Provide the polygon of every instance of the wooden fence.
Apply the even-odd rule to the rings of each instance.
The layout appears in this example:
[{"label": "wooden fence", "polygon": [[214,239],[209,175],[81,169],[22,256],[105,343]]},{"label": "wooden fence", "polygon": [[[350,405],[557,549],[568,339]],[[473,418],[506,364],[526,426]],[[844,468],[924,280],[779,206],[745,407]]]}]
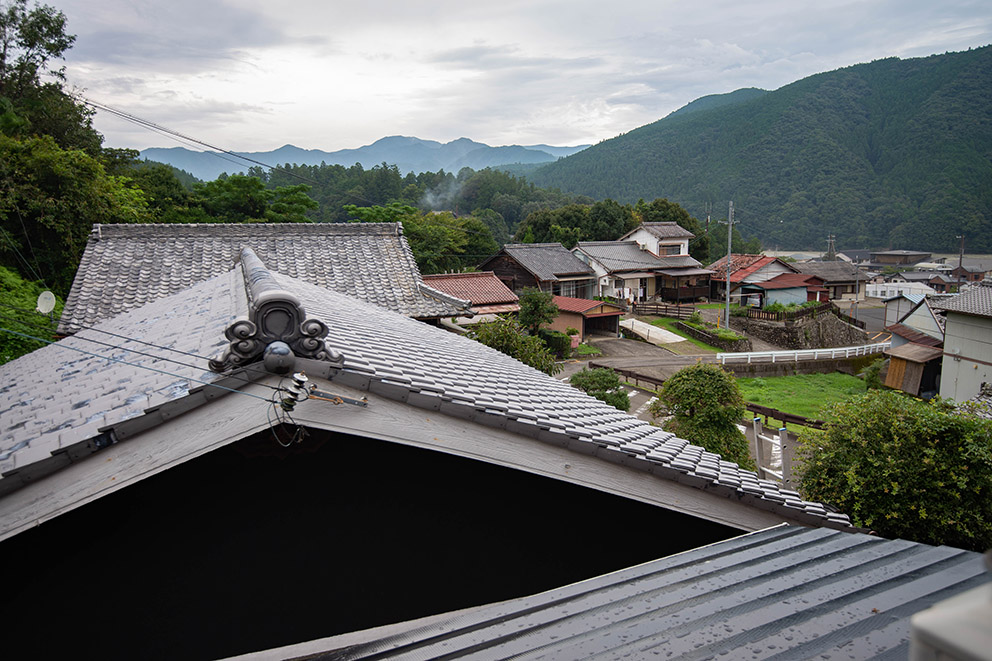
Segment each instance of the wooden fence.
[{"label": "wooden fence", "polygon": [[756,319],[770,321],[782,321],[799,319],[813,316],[831,309],[833,305],[827,301],[816,306],[802,307],[794,310],[782,311],[770,311],[754,308],[747,308],[747,318]]},{"label": "wooden fence", "polygon": [[856,319],[845,313],[833,303],[831,303],[830,311],[841,320],[853,325],[863,330],[866,330],[866,321]]},{"label": "wooden fence", "polygon": [[764,424],[767,425],[769,418],[780,421],[784,424],[792,424],[820,429],[823,429],[825,423],[820,420],[812,419],[780,411],[772,408],[750,403],[746,403],[746,410],[764,417]]},{"label": "wooden fence", "polygon": [[588,365],[589,369],[603,368],[612,370],[622,377],[634,381],[635,385],[639,387],[641,381],[650,384],[656,389],[664,383],[665,380],[641,374],[635,371],[612,367],[594,362],[590,362]]},{"label": "wooden fence", "polygon": [[636,315],[649,315],[660,316],[679,319],[687,319],[696,311],[695,307],[690,305],[670,305],[655,303],[634,303],[632,312]]}]

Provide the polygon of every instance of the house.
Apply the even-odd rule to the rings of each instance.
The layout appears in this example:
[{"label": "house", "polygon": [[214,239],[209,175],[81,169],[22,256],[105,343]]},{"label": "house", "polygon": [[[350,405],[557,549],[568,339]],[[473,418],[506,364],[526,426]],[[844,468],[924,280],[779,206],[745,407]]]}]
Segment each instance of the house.
[{"label": "house", "polygon": [[578,339],[583,342],[589,333],[618,337],[620,330],[619,322],[625,311],[621,306],[604,301],[555,296],[552,300],[559,310],[559,314],[549,326],[553,330],[567,332],[569,328],[578,329]]},{"label": "house", "polygon": [[864,249],[855,249],[851,250],[846,250],[837,253],[837,259],[855,264],[857,264],[868,262],[871,258],[871,251]]},{"label": "house", "polygon": [[[893,333],[892,343],[894,347],[902,343],[903,338],[908,341],[931,346],[941,346],[945,336],[945,316],[935,308],[931,298],[924,296],[913,296],[911,297],[901,297],[887,301],[886,314],[886,329]],[[896,310],[903,310],[894,323],[889,324],[890,312],[895,313]],[[911,305],[900,304],[901,300]],[[893,309],[888,308],[891,301]]]},{"label": "house", "polygon": [[827,292],[823,280],[815,276],[801,273],[783,273],[765,282],[754,283],[743,285],[740,290],[746,302],[757,296],[757,305],[762,308],[776,303],[784,305],[797,304],[802,304],[813,301],[827,302]]},{"label": "house", "polygon": [[952,297],[945,298],[933,305],[935,309],[944,311],[946,318],[944,325],[944,350],[940,391],[940,396],[962,402],[978,395],[983,384],[992,382],[992,280],[983,280],[962,293]]},{"label": "house", "polygon": [[572,253],[594,270],[597,278],[598,295],[633,301],[658,299],[676,302],[691,301],[708,294],[710,270],[702,269],[699,262],[687,254],[655,255],[646,245],[633,240],[625,241],[611,241],[579,242]]},{"label": "house", "polygon": [[241,244],[251,244],[268,264],[314,285],[340,291],[413,318],[432,322],[464,312],[468,304],[425,286],[399,223],[254,223],[232,224],[205,223],[201,224],[115,224],[94,226],[63,310],[59,333],[68,334],[161,297],[171,295],[229,270],[237,262]]},{"label": "house", "polygon": [[652,253],[658,256],[689,255],[689,242],[695,235],[675,222],[646,222],[619,238],[619,241],[633,240]]},{"label": "house", "polygon": [[[743,285],[764,282],[784,273],[799,273],[798,269],[793,265],[776,258],[763,255],[731,254],[729,261],[729,270],[730,292],[731,298],[741,298],[742,294],[740,290]],[[728,276],[728,257],[723,257],[706,268],[714,273],[711,277],[711,298],[721,299],[726,295]]]},{"label": "house", "polygon": [[519,294],[525,288],[532,287],[557,295],[582,298],[596,296],[596,283],[594,271],[559,243],[535,243],[531,244],[507,244],[497,254],[490,257],[481,264],[478,269],[491,271],[510,289]]},{"label": "house", "polygon": [[949,272],[960,281],[971,283],[980,282],[992,273],[992,260],[969,258],[961,258],[958,265]]},{"label": "house", "polygon": [[469,301],[475,317],[459,317],[461,321],[467,322],[480,321],[498,314],[514,313],[519,311],[518,297],[490,271],[477,272],[427,275],[422,277],[425,284],[456,299]]},{"label": "house", "polygon": [[865,299],[867,279],[859,267],[844,261],[833,261],[831,262],[812,262],[798,263],[794,265],[799,272],[820,277],[829,292],[829,300],[861,300]]},{"label": "house", "polygon": [[[490,348],[387,309],[273,270],[246,245],[235,268],[97,323],[0,368],[0,566],[8,568],[0,607],[7,654],[112,658],[216,658],[310,641],[307,657],[349,647],[348,656],[422,648],[433,658],[433,644],[460,650],[469,636],[485,647],[510,645],[528,651],[562,644],[562,657],[582,657],[593,637],[609,651],[632,645],[711,645],[715,653],[758,644],[822,655],[839,647],[849,654],[906,644],[905,621],[918,610],[982,581],[978,555],[858,534],[846,517],[601,402]],[[559,639],[559,627],[572,621],[580,635]],[[275,657],[302,656],[293,647]]]}]

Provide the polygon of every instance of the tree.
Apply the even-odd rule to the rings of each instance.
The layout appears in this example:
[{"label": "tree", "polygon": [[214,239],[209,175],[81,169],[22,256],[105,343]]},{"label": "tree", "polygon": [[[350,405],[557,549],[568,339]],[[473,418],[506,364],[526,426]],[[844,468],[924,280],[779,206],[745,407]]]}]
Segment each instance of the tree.
[{"label": "tree", "polygon": [[63,296],[67,294],[93,225],[97,223],[126,223],[147,222],[150,217],[143,192],[128,186],[126,179],[107,175],[99,161],[80,150],[62,150],[50,136],[18,140],[0,135],[0,178],[6,183],[0,189],[0,264],[17,269],[26,278],[43,280],[54,293]]},{"label": "tree", "polygon": [[[50,135],[63,149],[82,149],[95,156],[99,153],[102,137],[91,126],[92,111],[63,92],[64,69],[51,67],[73,44],[75,37],[66,33],[66,18],[63,13],[48,5],[36,5],[29,10],[26,0],[12,0],[8,2],[0,1],[0,100],[4,100],[0,129],[8,136],[19,137]],[[52,76],[53,82],[42,83],[42,75]]]},{"label": "tree", "polygon": [[928,403],[894,391],[872,390],[866,394],[828,408],[825,413],[826,428],[822,431],[807,429],[801,435],[801,492],[808,498],[830,503],[850,515],[854,524],[872,529],[884,536],[937,545],[944,544],[981,551],[992,547],[992,422],[960,411],[938,397]]},{"label": "tree", "polygon": [[553,301],[553,294],[529,287],[524,289],[519,298],[520,309],[518,315],[519,324],[533,335],[536,335],[542,324],[550,323],[558,316],[559,310],[557,306]]},{"label": "tree", "polygon": [[[33,311],[35,309],[38,297],[45,289],[40,283],[24,280],[14,271],[0,266],[0,326],[15,331],[23,335],[0,331],[0,365],[44,346],[46,343],[23,336],[27,335],[51,341],[57,339],[54,332],[54,326],[49,319]],[[63,301],[57,298],[51,318],[58,319],[62,313]]]},{"label": "tree", "polygon": [[750,456],[746,438],[736,425],[745,415],[744,401],[733,375],[714,364],[698,363],[681,370],[664,382],[658,399],[674,417],[664,427],[680,436],[745,468],[754,470],[754,464]]},{"label": "tree", "polygon": [[523,363],[550,375],[555,375],[563,369],[562,365],[555,362],[555,357],[546,347],[539,337],[527,334],[515,320],[500,316],[495,321],[479,324],[470,331],[470,338],[512,357]]},{"label": "tree", "polygon": [[219,222],[231,223],[250,222],[307,222],[306,211],[317,208],[318,203],[307,195],[309,185],[294,185],[268,189],[260,178],[236,174],[209,182],[194,184],[193,200],[204,209],[207,215]]},{"label": "tree", "polygon": [[584,368],[581,371],[571,376],[569,380],[571,385],[604,402],[622,411],[629,411],[630,407],[629,396],[621,383],[618,375],[615,371],[605,368],[592,369]]}]

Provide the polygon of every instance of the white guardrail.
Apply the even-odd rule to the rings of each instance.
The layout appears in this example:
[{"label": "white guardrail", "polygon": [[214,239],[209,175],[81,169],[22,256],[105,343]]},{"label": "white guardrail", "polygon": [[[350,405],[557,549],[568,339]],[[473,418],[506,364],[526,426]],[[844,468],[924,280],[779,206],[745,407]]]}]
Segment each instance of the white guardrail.
[{"label": "white guardrail", "polygon": [[774,362],[845,358],[880,353],[891,346],[891,342],[848,347],[782,351],[727,353],[717,353],[717,359],[722,365],[731,362]]}]

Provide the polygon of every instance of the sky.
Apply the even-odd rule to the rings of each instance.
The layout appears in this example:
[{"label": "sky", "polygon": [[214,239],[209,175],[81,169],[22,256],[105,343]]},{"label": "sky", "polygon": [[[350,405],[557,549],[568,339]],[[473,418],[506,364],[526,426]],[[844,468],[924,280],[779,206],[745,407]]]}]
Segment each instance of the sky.
[{"label": "sky", "polygon": [[[403,135],[444,142],[464,137],[491,145],[591,145],[657,120],[700,97],[750,87],[773,90],[813,74],[886,57],[912,58],[992,44],[992,4],[985,0],[645,0],[509,0],[493,1],[333,0],[51,0],[46,3],[64,12],[76,41],[65,60],[68,84],[87,98],[230,151],[266,151],[288,144],[327,151],[364,146],[386,136]],[[170,139],[100,111],[94,121],[107,146],[136,148],[180,146]]]}]

